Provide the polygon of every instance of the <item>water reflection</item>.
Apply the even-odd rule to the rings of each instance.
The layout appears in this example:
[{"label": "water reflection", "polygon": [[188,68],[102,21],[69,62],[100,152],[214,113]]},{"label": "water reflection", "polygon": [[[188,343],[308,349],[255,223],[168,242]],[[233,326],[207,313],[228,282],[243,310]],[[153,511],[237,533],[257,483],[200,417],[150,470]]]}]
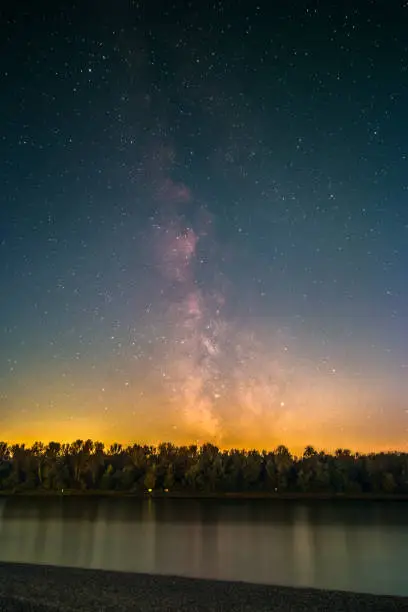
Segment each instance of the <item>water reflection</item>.
[{"label": "water reflection", "polygon": [[275,502],[157,500],[69,498],[36,499],[13,498],[0,500],[0,561],[40,563],[130,571],[181,575],[372,592],[408,595],[405,570],[408,564],[408,514],[404,503],[321,503]]}]

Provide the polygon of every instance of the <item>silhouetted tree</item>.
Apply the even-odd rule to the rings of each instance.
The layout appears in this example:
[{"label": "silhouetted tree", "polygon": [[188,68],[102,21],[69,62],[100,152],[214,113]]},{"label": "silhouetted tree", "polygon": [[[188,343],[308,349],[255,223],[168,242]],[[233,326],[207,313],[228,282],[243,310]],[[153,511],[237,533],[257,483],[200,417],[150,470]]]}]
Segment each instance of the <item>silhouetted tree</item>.
[{"label": "silhouetted tree", "polygon": [[0,490],[11,492],[32,490],[59,491],[68,489],[118,491],[141,493],[147,490],[195,493],[250,493],[265,492],[275,494],[289,493],[316,494],[357,494],[408,495],[408,453],[391,452],[387,453],[353,454],[349,449],[338,449],[331,455],[307,445],[301,458],[295,458],[285,446],[280,445],[273,451],[239,450],[235,449],[222,451],[213,444],[205,444],[201,447],[193,446],[176,446],[170,443],[162,443],[157,447],[135,444],[126,448],[115,442],[107,451],[101,442],[76,440],[69,445],[51,441],[47,446],[37,441],[29,449],[23,444],[10,445],[0,441]]}]

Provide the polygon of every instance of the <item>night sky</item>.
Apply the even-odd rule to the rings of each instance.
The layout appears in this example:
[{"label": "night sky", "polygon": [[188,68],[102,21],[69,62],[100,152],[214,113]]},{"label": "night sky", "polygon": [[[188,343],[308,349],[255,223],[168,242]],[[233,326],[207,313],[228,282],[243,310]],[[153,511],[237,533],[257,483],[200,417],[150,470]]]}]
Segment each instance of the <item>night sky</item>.
[{"label": "night sky", "polygon": [[25,442],[89,438],[122,442],[216,443],[222,447],[268,447],[285,444],[296,452],[308,443],[329,450],[342,446],[362,451],[408,448],[408,3],[401,2],[189,1],[85,2],[67,3],[13,3],[2,12],[0,39],[0,439]]}]

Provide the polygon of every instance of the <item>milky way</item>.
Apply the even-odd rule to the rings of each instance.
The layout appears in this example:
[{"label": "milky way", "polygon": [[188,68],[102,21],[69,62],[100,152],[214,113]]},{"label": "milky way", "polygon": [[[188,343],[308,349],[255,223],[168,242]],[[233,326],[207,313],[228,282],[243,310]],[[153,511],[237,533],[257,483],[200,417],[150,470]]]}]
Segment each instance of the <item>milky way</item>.
[{"label": "milky way", "polygon": [[[159,351],[157,358],[160,364],[156,384],[163,394],[164,418],[174,422],[173,430],[181,429],[190,438],[199,442],[210,440],[222,445],[238,442],[244,437],[256,444],[264,436],[277,442],[291,431],[303,429],[306,422],[312,422],[307,406],[315,402],[315,410],[321,410],[321,396],[327,403],[319,417],[327,424],[336,419],[334,395],[342,392],[333,378],[337,370],[328,363],[325,371],[320,372],[313,360],[303,359],[297,354],[298,339],[290,335],[289,329],[273,321],[244,320],[228,316],[228,290],[223,291],[223,287],[228,286],[227,279],[220,283],[219,275],[213,273],[216,268],[214,256],[223,259],[223,249],[217,238],[214,219],[208,215],[197,215],[192,225],[187,223],[185,213],[194,203],[194,196],[188,186],[166,179],[160,191],[159,204],[152,233],[153,259],[162,279],[160,297],[165,305],[164,316],[161,322],[165,330],[166,347]],[[201,267],[210,268],[204,288],[200,286],[199,278]],[[325,391],[329,379],[329,392]]]}]

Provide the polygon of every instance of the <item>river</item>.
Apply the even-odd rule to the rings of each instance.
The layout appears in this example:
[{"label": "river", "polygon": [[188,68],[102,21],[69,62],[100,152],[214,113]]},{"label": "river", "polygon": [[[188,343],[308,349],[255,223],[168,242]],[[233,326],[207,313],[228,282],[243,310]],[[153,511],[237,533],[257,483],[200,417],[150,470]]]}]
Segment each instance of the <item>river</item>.
[{"label": "river", "polygon": [[285,500],[141,500],[130,498],[102,499],[82,497],[40,498],[0,498],[0,561],[48,564],[64,566],[189,576],[295,586],[300,586],[408,596],[408,502],[299,501]]}]

